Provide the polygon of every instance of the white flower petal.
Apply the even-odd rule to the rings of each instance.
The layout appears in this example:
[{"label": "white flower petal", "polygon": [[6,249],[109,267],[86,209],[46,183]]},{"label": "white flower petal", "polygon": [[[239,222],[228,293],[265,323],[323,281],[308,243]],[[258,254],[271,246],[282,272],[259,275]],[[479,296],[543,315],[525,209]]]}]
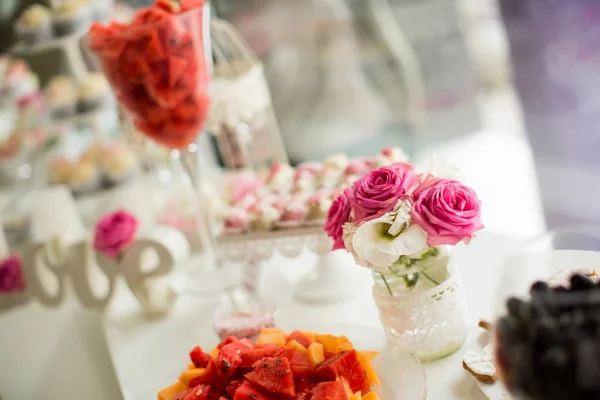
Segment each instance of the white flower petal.
[{"label": "white flower petal", "polygon": [[385,241],[379,242],[377,247],[379,251],[395,256],[397,258],[402,255],[411,255],[422,251],[426,248],[427,234],[420,226],[415,224],[410,226],[399,235],[392,241]]}]

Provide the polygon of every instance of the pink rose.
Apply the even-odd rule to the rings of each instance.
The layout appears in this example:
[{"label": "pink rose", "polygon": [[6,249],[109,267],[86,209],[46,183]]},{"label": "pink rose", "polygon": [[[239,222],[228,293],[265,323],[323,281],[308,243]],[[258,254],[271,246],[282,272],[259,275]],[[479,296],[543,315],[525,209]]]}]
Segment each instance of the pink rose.
[{"label": "pink rose", "polygon": [[25,289],[25,281],[23,275],[22,262],[19,256],[14,256],[0,261],[0,293],[8,293],[17,291],[21,291]]},{"label": "pink rose", "polygon": [[439,179],[430,176],[413,192],[415,200],[411,214],[413,219],[428,235],[427,246],[448,245],[455,245],[462,241],[467,244],[475,237],[475,232],[484,227],[480,219],[481,215],[480,207],[481,203],[476,194],[472,189],[455,180]]},{"label": "pink rose", "polygon": [[97,223],[95,232],[94,247],[97,251],[113,258],[117,257],[120,253],[132,243],[139,225],[137,220],[134,216],[123,210],[120,210],[105,216]]},{"label": "pink rose", "polygon": [[347,189],[335,199],[329,209],[327,220],[325,224],[325,230],[329,236],[334,240],[333,250],[344,249],[345,247],[343,239],[343,227],[344,223],[348,222],[350,217],[351,207],[349,198],[351,195],[351,189]]},{"label": "pink rose", "polygon": [[396,163],[391,165],[381,167],[372,171],[361,179],[354,183],[350,200],[354,213],[354,218],[358,224],[381,216],[388,212],[393,210],[399,200],[404,199],[411,195],[414,190],[419,184],[419,176],[414,173],[413,166],[407,163]]}]

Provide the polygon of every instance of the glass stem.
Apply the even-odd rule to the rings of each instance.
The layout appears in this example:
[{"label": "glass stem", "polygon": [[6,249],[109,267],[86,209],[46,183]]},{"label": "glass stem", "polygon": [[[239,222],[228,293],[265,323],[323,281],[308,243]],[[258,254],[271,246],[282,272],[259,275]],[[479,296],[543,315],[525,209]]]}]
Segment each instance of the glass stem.
[{"label": "glass stem", "polygon": [[428,274],[423,271],[420,272],[420,273],[437,286],[441,285],[439,284],[441,283],[439,283],[428,275]]},{"label": "glass stem", "polygon": [[388,283],[383,273],[380,273],[380,275],[385,284],[389,294],[391,295],[389,296],[393,296],[393,294],[391,288]]}]

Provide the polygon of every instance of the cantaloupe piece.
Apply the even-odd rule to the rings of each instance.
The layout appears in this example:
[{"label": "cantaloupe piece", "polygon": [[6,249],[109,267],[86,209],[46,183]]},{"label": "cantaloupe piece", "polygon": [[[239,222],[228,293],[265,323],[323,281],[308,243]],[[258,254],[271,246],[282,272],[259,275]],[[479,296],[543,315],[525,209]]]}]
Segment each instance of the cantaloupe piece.
[{"label": "cantaloupe piece", "polygon": [[209,354],[211,358],[217,358],[219,353],[219,351],[218,347],[214,347],[216,348],[213,348]]},{"label": "cantaloupe piece", "polygon": [[341,377],[343,378],[339,378],[336,380],[341,380],[344,387],[344,388],[346,395],[348,398],[349,399],[353,396],[353,392],[348,382],[345,378]]},{"label": "cantaloupe piece", "polygon": [[317,334],[313,332],[307,331],[301,331],[301,333],[305,335],[312,343],[317,342],[316,335],[317,337]]},{"label": "cantaloupe piece", "polygon": [[360,391],[359,391],[355,393],[348,399],[351,400],[362,400],[362,396]]},{"label": "cantaloupe piece", "polygon": [[178,378],[179,381],[187,386],[189,386],[190,381],[195,378],[203,375],[206,369],[202,368],[195,368],[193,369],[189,369],[180,374]]},{"label": "cantaloupe piece", "polygon": [[190,362],[189,364],[188,362],[187,369],[189,370],[194,369],[196,368],[194,364]]},{"label": "cantaloupe piece", "polygon": [[380,381],[372,364],[370,359],[365,355],[361,353],[358,353],[358,359],[365,372],[367,379],[371,385],[379,385]]},{"label": "cantaloupe piece", "polygon": [[373,351],[357,351],[359,357],[362,356],[371,361],[377,357],[378,355],[379,357],[379,352]]},{"label": "cantaloupe piece", "polygon": [[174,399],[176,395],[185,390],[189,388],[184,384],[183,383],[179,381],[167,387],[166,387],[158,392],[158,400],[172,400]]},{"label": "cantaloupe piece", "polygon": [[295,340],[290,340],[286,345],[286,346],[291,347],[293,347],[302,354],[304,355],[308,355],[308,349],[303,346],[302,344]]},{"label": "cantaloupe piece", "polygon": [[285,336],[285,332],[281,329],[277,328],[263,328],[260,333],[261,335],[266,334],[266,335],[275,334],[281,334]]},{"label": "cantaloupe piece", "polygon": [[370,392],[362,396],[362,400],[381,400],[380,398],[375,391],[370,391]]},{"label": "cantaloupe piece", "polygon": [[323,344],[324,348],[325,351],[329,353],[339,353],[338,349],[341,343],[339,338],[335,336],[331,335],[316,335],[317,342]]},{"label": "cantaloupe piece", "polygon": [[284,333],[275,333],[265,334],[261,333],[256,342],[256,344],[271,344],[281,346],[285,346],[286,342]]},{"label": "cantaloupe piece", "polygon": [[324,353],[324,348],[323,344],[315,342],[310,345],[307,351],[308,351],[308,356],[312,364],[316,366],[317,365],[321,363],[325,360]]}]

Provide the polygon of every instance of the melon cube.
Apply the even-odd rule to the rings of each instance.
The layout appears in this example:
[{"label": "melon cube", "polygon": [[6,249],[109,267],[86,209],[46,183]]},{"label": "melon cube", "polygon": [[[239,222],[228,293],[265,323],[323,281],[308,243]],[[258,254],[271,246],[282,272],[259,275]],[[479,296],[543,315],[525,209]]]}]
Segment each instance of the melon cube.
[{"label": "melon cube", "polygon": [[362,395],[362,400],[381,400],[380,398],[375,391],[371,391],[363,396]]},{"label": "melon cube", "polygon": [[179,381],[189,387],[190,383],[191,380],[198,377],[202,376],[204,374],[205,370],[204,368],[196,368],[192,369],[189,369],[181,373],[179,377],[178,378]]},{"label": "melon cube", "polygon": [[324,350],[328,353],[338,353],[339,351],[338,349],[341,343],[340,339],[336,336],[327,334],[328,335],[316,335],[317,342],[322,344],[324,346]]},{"label": "melon cube", "polygon": [[323,344],[314,342],[310,345],[308,349],[308,356],[313,365],[317,365],[321,363],[325,360],[324,352],[324,348]]},{"label": "melon cube", "polygon": [[345,392],[348,398],[352,397],[353,396],[353,392],[348,382],[345,378],[339,378],[338,376],[338,380],[341,380],[344,387]]},{"label": "melon cube", "polygon": [[366,377],[371,385],[379,385],[380,381],[372,364],[370,359],[366,356],[361,353],[358,353],[358,359],[363,368],[365,372]]},{"label": "melon cube", "polygon": [[357,392],[353,394],[349,399],[350,400],[362,400],[361,392]]},{"label": "melon cube", "polygon": [[272,333],[264,334],[266,333],[261,333],[256,342],[257,345],[267,344],[271,344],[279,346],[285,346],[286,342],[284,333]]},{"label": "melon cube", "polygon": [[219,353],[219,349],[220,348],[216,347],[208,354],[213,358],[217,358]]},{"label": "melon cube", "polygon": [[308,349],[302,345],[302,344],[295,340],[291,340],[285,345],[288,347],[292,347],[294,348],[302,354],[304,355],[308,355]]},{"label": "melon cube", "polygon": [[266,334],[281,334],[285,336],[285,334],[283,330],[278,328],[263,328],[260,333],[261,335]]},{"label": "melon cube", "polygon": [[317,342],[316,335],[317,337],[317,334],[313,332],[305,331],[301,331],[301,333],[305,335],[311,342]]},{"label": "melon cube", "polygon": [[189,370],[194,369],[197,367],[192,363],[191,362],[187,364],[187,369]]},{"label": "melon cube", "polygon": [[379,357],[379,352],[373,351],[358,351],[359,358],[362,357],[363,357],[371,361],[377,357],[378,355]]},{"label": "melon cube", "polygon": [[163,389],[158,392],[158,400],[174,400],[177,394],[189,388],[184,384],[183,383],[179,381]]}]

